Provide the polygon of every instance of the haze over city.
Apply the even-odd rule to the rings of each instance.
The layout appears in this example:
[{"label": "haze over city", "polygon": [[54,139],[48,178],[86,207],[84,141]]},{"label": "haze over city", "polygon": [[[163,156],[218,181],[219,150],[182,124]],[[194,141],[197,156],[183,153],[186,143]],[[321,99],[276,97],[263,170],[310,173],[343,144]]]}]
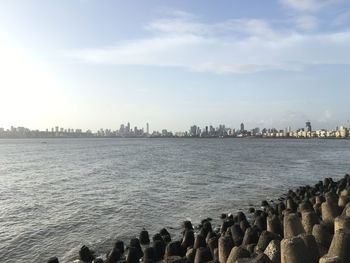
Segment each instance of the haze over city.
[{"label": "haze over city", "polygon": [[152,129],[161,130],[164,126],[173,131],[186,130],[194,123],[200,126],[211,124],[215,126],[224,123],[231,127],[238,127],[242,121],[249,127],[303,127],[306,120],[311,120],[315,129],[332,128],[338,125],[346,125],[349,118],[348,101],[350,94],[350,30],[350,2],[345,0],[317,0],[235,1],[217,1],[214,6],[211,1],[96,1],[92,0],[70,1],[5,1],[0,2],[0,127],[21,126],[43,130],[57,125],[85,129],[118,128],[120,123],[130,122],[142,128],[147,122],[152,124]]}]

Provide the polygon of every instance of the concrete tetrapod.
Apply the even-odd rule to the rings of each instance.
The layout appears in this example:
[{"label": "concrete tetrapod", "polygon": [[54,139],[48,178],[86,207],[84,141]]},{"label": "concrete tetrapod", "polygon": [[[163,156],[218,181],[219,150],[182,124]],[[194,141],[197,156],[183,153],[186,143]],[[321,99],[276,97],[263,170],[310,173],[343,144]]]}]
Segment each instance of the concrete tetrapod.
[{"label": "concrete tetrapod", "polygon": [[347,263],[350,262],[350,231],[345,229],[341,229],[336,231],[334,235],[327,255],[331,257],[333,257],[338,256],[341,260],[343,263]]},{"label": "concrete tetrapod", "polygon": [[194,248],[196,249],[200,247],[206,247],[206,242],[205,237],[201,234],[199,234],[195,239],[193,247]]},{"label": "concrete tetrapod", "polygon": [[258,242],[256,246],[256,250],[263,252],[272,240],[278,239],[280,240],[281,238],[277,235],[271,232],[267,231],[263,231],[260,235]]},{"label": "concrete tetrapod", "polygon": [[194,263],[205,263],[211,260],[212,258],[212,257],[211,253],[209,249],[205,247],[200,247],[196,249],[195,260],[194,258]]},{"label": "concrete tetrapod", "polygon": [[332,236],[327,227],[323,224],[315,224],[313,228],[312,234],[315,238],[317,243],[324,248],[328,250],[329,247],[332,240]]},{"label": "concrete tetrapod", "polygon": [[336,256],[337,257],[331,257],[325,256],[321,258],[320,257],[319,263],[342,263],[341,259],[340,258]]},{"label": "concrete tetrapod", "polygon": [[272,262],[267,255],[261,252],[259,253],[257,254],[259,255],[257,255],[252,259],[252,263],[272,263]]},{"label": "concrete tetrapod", "polygon": [[152,247],[147,247],[144,251],[143,262],[146,263],[151,263],[156,261],[156,256],[155,249]]},{"label": "concrete tetrapod", "polygon": [[309,263],[306,257],[308,252],[304,242],[300,237],[292,237],[290,238],[286,238],[281,241],[281,263]]},{"label": "concrete tetrapod", "polygon": [[229,257],[231,250],[233,247],[233,242],[231,237],[227,236],[222,236],[221,238],[220,236],[218,243],[219,261],[221,263],[226,263],[228,257]]},{"label": "concrete tetrapod", "polygon": [[350,197],[348,196],[339,196],[338,205],[341,209],[343,209],[349,201]]},{"label": "concrete tetrapod", "polygon": [[300,234],[305,233],[305,231],[303,227],[300,219],[297,214],[293,213],[289,213],[291,214],[286,214],[284,217],[283,223],[284,225],[284,238],[290,238],[294,236],[296,236]]},{"label": "concrete tetrapod", "polygon": [[218,240],[216,236],[211,238],[208,241],[208,248],[209,248],[213,258],[214,256],[214,250],[218,248]]},{"label": "concrete tetrapod", "polygon": [[337,204],[337,203],[327,201],[321,204],[322,221],[333,223],[335,218],[339,215],[339,208]]},{"label": "concrete tetrapod", "polygon": [[179,256],[169,256],[171,257],[164,258],[162,262],[163,263],[186,263],[186,259]]},{"label": "concrete tetrapod", "polygon": [[341,214],[341,215],[345,216],[349,216],[350,218],[350,203],[348,203],[343,209],[343,210]]},{"label": "concrete tetrapod", "polygon": [[314,236],[310,234],[302,234],[298,236],[303,240],[308,252],[307,251],[308,262],[311,263],[318,263],[319,261],[320,255],[317,243]]},{"label": "concrete tetrapod", "polygon": [[236,260],[240,258],[249,258],[250,256],[250,255],[249,251],[242,247],[234,246],[236,247],[233,247],[227,260],[227,263],[235,263]]},{"label": "concrete tetrapod", "polygon": [[267,231],[277,234],[283,237],[283,230],[281,222],[279,218],[275,215],[271,216],[268,216],[267,219]]},{"label": "concrete tetrapod", "polygon": [[336,217],[334,221],[334,232],[335,232],[340,229],[346,229],[350,230],[350,217],[346,216],[338,216],[340,217]]},{"label": "concrete tetrapod", "polygon": [[272,240],[266,248],[264,252],[269,258],[273,263],[279,263],[281,262],[281,258],[280,241],[278,240]]},{"label": "concrete tetrapod", "polygon": [[193,261],[194,263],[196,253],[196,249],[191,248],[186,251],[186,255],[187,261],[192,263]]},{"label": "concrete tetrapod", "polygon": [[311,234],[314,225],[319,223],[319,219],[317,215],[314,211],[304,211],[306,212],[302,212],[302,224],[306,233]]}]

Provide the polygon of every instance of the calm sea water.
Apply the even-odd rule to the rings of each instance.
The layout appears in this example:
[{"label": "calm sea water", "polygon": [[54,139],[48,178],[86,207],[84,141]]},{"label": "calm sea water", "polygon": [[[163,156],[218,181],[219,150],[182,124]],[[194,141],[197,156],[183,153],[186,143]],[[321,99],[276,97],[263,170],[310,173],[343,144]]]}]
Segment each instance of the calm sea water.
[{"label": "calm sea water", "polygon": [[261,200],[278,198],[287,188],[307,184],[311,184],[330,176],[338,178],[350,172],[350,140],[285,140],[251,139],[58,139],[46,140],[47,144],[36,140],[0,140],[0,262],[45,262],[50,256],[58,256],[61,262],[72,262],[76,259],[80,246],[85,244],[101,253],[105,253],[117,237],[127,242],[144,227],[152,234],[166,226],[174,236],[178,232],[182,220],[189,219],[196,223],[204,218],[211,217],[216,221],[222,212],[246,211],[250,205],[258,206]]}]

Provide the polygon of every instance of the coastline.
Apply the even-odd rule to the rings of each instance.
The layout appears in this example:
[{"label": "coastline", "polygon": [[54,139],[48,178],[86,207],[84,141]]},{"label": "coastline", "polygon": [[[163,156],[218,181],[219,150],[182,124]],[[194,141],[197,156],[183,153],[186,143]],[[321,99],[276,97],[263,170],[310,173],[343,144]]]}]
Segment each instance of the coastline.
[{"label": "coastline", "polygon": [[[148,263],[157,262],[170,263],[195,263],[216,262],[222,263],[251,262],[295,263],[304,262],[350,262],[350,255],[348,251],[350,244],[350,176],[347,174],[337,182],[330,178],[326,178],[313,186],[305,185],[289,191],[276,200],[266,201],[261,201],[261,209],[250,208],[247,214],[239,211],[236,215],[223,213],[220,217],[222,221],[220,228],[214,228],[210,219],[204,219],[199,226],[193,227],[190,221],[183,222],[180,240],[173,240],[169,232],[163,228],[150,239],[149,233],[145,229],[141,231],[139,238],[130,239],[129,245],[125,246],[123,241],[117,240],[111,251],[104,255],[95,255],[86,245],[81,248],[78,256],[81,262],[90,262],[99,263],[103,262],[114,263],[119,262],[136,263],[140,261]],[[49,263],[56,263],[60,261],[55,257],[48,260]]]},{"label": "coastline", "polygon": [[228,137],[230,136],[224,137],[174,137],[176,136],[170,137],[163,136],[157,137],[119,137],[113,136],[107,137],[109,136],[100,137],[94,136],[96,137],[0,137],[0,140],[13,140],[20,139],[18,140],[24,139],[22,140],[31,139],[35,140],[56,139],[202,139],[200,140],[209,139],[236,139],[240,140],[245,139],[260,139],[265,140],[263,139],[270,140],[306,140],[350,140],[350,137],[323,137],[325,138],[317,137],[312,137],[308,138],[300,137],[261,137],[257,136],[239,137]]}]

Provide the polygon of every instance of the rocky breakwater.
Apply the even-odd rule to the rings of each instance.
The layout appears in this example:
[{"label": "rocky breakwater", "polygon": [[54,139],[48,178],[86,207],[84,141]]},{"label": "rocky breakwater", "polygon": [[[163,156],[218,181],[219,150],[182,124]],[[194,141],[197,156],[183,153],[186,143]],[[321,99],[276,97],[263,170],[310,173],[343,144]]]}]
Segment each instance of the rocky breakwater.
[{"label": "rocky breakwater", "polygon": [[[229,214],[221,214],[222,223],[220,227],[213,229],[210,219],[204,220],[195,231],[190,221],[185,221],[182,228],[181,239],[173,241],[169,232],[165,228],[153,236],[151,242],[148,231],[142,230],[138,238],[132,238],[126,247],[122,241],[116,241],[114,246],[105,257],[96,257],[88,247],[84,246],[80,249],[79,256],[81,262],[88,263],[137,263],[141,262],[150,263],[156,262],[167,263],[203,263],[207,262],[218,263],[344,263],[350,263],[350,176],[346,175],[337,182],[328,177],[313,186],[303,186],[294,190],[290,190],[276,201],[263,201],[260,209],[249,208],[249,218],[243,212],[239,212],[235,215]],[[50,258],[47,263],[58,263],[58,258]]]}]

